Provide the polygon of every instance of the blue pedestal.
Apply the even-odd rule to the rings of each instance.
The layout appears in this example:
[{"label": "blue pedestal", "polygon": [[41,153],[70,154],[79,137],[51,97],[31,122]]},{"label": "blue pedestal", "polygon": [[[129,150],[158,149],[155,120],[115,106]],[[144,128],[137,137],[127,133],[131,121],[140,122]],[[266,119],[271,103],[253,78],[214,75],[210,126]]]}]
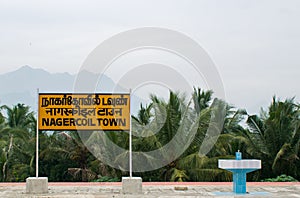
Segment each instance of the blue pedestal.
[{"label": "blue pedestal", "polygon": [[239,151],[237,152],[236,153],[236,159],[234,160],[219,160],[219,168],[221,168],[229,171],[233,173],[233,193],[238,194],[246,194],[246,174],[261,168],[261,161],[259,160],[242,160],[242,155]]},{"label": "blue pedestal", "polygon": [[255,169],[226,169],[229,171],[233,173],[233,192],[237,194],[246,194],[246,174],[250,172],[257,170]]},{"label": "blue pedestal", "polygon": [[242,170],[238,170],[233,172],[233,192],[237,193],[238,194],[242,194],[246,193],[246,173]]}]

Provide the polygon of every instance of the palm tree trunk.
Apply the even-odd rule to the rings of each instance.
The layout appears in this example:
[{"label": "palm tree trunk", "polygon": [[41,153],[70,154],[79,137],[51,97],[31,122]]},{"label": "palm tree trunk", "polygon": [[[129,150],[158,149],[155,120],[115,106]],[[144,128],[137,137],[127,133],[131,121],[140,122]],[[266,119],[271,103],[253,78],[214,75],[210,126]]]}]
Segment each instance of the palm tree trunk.
[{"label": "palm tree trunk", "polygon": [[10,142],[7,153],[6,154],[6,160],[4,164],[3,165],[2,171],[3,175],[3,181],[6,181],[6,173],[7,165],[9,158],[10,151],[12,150],[13,144],[13,135],[11,135],[10,140]]}]

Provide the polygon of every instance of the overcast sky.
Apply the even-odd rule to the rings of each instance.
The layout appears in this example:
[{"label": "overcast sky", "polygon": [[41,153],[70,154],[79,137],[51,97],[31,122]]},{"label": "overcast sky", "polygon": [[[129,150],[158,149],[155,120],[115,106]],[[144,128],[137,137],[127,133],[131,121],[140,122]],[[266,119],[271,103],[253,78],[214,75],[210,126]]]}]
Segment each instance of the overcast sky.
[{"label": "overcast sky", "polygon": [[84,60],[93,49],[106,39],[121,32],[135,28],[150,26],[167,28],[184,33],[199,43],[207,52],[215,63],[224,84],[227,101],[240,108],[245,108],[251,113],[258,112],[260,107],[266,107],[271,101],[272,96],[276,95],[282,99],[295,96],[297,101],[300,94],[300,11],[300,0],[219,0],[195,1],[154,0],[148,1],[138,0],[77,1],[73,0],[47,1],[34,0],[18,1],[0,1],[0,74],[15,70],[24,65],[29,65],[34,68],[42,68],[50,72],[68,72],[74,74],[78,72]]}]

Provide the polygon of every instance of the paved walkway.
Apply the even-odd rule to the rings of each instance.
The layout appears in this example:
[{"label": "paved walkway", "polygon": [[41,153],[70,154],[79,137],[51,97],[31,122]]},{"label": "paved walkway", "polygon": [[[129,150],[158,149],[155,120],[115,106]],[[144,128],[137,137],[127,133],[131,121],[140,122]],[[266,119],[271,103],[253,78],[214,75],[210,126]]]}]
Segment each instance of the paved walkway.
[{"label": "paved walkway", "polygon": [[[25,183],[0,183],[0,197],[3,198],[108,198],[133,198],[142,197],[151,198],[158,197],[162,198],[181,197],[185,197],[189,198],[196,197],[220,197],[218,198],[227,197],[261,197],[265,198],[270,197],[300,197],[300,182],[285,183],[263,182],[247,182],[247,190],[249,194],[240,196],[234,195],[232,192],[232,182],[186,182],[182,183],[172,182],[143,182],[143,193],[139,195],[126,195],[122,194],[122,185],[120,182],[108,183],[50,183],[48,185],[49,193],[47,194],[34,195],[25,193],[26,185]],[[186,188],[179,188],[177,187],[188,187]]]}]

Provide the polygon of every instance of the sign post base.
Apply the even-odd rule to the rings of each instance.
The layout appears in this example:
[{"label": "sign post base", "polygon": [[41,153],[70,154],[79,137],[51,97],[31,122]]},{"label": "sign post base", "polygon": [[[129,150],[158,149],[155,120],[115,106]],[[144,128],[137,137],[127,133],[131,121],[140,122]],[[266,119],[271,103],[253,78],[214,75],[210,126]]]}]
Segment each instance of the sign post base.
[{"label": "sign post base", "polygon": [[46,177],[28,177],[26,180],[26,193],[31,194],[43,194],[48,193],[48,178]]},{"label": "sign post base", "polygon": [[140,177],[122,177],[122,193],[125,194],[142,194],[142,178]]}]

